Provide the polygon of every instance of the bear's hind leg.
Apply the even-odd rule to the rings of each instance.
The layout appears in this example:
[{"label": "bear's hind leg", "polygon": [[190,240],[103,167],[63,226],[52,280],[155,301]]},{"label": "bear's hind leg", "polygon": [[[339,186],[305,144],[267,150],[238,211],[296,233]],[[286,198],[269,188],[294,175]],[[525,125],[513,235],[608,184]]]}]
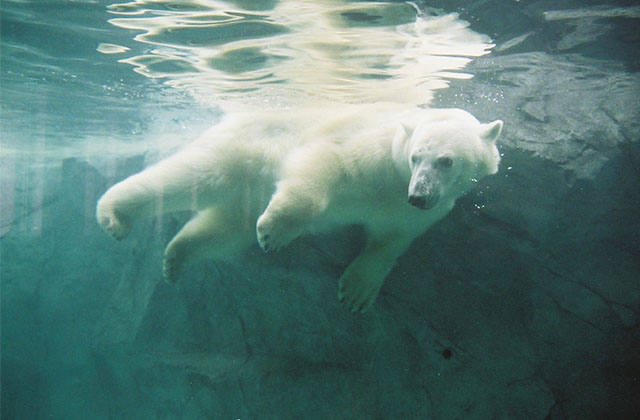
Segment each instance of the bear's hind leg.
[{"label": "bear's hind leg", "polygon": [[339,280],[338,295],[339,300],[349,309],[354,312],[364,312],[374,303],[387,275],[392,268],[397,258],[407,249],[411,242],[411,238],[401,235],[388,234],[390,235],[373,235],[367,240],[367,244],[361,254],[356,257]]},{"label": "bear's hind leg", "polygon": [[137,174],[133,175],[111,187],[99,200],[97,204],[96,215],[100,226],[108,233],[118,240],[126,236],[136,220],[164,213],[177,211],[203,209],[228,201],[229,196],[236,193],[237,187],[235,181],[248,172],[239,158],[215,147],[202,150],[197,147],[187,147],[186,149],[161,161]]},{"label": "bear's hind leg", "polygon": [[185,265],[203,258],[222,258],[231,256],[250,244],[254,239],[253,234],[252,223],[241,223],[237,216],[229,214],[222,207],[214,207],[201,211],[183,227],[177,235],[171,240],[166,249],[163,265],[163,274],[167,282],[174,283]]}]

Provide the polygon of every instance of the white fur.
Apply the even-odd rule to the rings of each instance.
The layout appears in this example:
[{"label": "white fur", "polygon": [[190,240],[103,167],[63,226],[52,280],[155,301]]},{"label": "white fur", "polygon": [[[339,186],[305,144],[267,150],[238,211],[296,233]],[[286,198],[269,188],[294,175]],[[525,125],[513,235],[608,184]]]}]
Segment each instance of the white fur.
[{"label": "white fur", "polygon": [[[496,172],[499,158],[495,143],[502,127],[501,121],[481,125],[471,114],[456,109],[434,110],[415,108],[407,110],[393,104],[378,103],[371,105],[343,105],[318,109],[230,115],[182,151],[113,186],[98,202],[97,217],[103,229],[117,239],[125,237],[136,219],[162,212],[191,209],[200,211],[167,245],[163,272],[168,280],[174,280],[184,264],[200,257],[220,258],[235,253],[255,240],[256,229],[259,244],[264,250],[275,251],[305,233],[331,231],[347,225],[362,224],[367,234],[367,245],[340,278],[339,297],[350,309],[363,311],[372,305],[388,272],[413,240],[450,211],[456,199],[473,186],[475,180]],[[413,193],[430,204],[424,210],[408,203],[408,196]]]}]

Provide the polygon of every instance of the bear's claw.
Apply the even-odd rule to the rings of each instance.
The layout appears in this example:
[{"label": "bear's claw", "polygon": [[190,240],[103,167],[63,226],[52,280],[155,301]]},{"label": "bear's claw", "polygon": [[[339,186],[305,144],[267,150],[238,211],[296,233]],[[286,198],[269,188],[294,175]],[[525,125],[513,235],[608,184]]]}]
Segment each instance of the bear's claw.
[{"label": "bear's claw", "polygon": [[178,273],[178,268],[176,263],[175,258],[169,258],[165,257],[163,264],[163,277],[165,281],[169,284],[174,284]]},{"label": "bear's claw", "polygon": [[119,241],[123,239],[129,234],[130,228],[119,222],[112,216],[105,216],[101,218],[100,217],[99,222],[105,232],[107,233],[115,239]]},{"label": "bear's claw", "polygon": [[262,235],[264,236],[260,237],[258,241],[264,252],[270,253],[276,251],[276,249],[271,246],[269,242],[270,235]]}]

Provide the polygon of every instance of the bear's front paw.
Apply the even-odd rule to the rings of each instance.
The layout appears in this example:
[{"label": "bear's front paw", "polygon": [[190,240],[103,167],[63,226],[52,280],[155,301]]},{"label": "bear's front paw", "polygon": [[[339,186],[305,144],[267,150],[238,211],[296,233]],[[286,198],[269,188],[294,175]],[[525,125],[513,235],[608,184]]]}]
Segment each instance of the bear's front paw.
[{"label": "bear's front paw", "polygon": [[258,218],[256,229],[258,242],[261,248],[266,252],[274,252],[285,246],[298,235],[293,232],[296,230],[294,224],[286,222],[283,217],[278,217],[268,210]]},{"label": "bear's front paw", "polygon": [[364,312],[372,306],[378,295],[383,282],[364,277],[354,272],[347,271],[339,280],[338,295],[338,299],[345,307],[353,312]]},{"label": "bear's front paw", "polygon": [[97,209],[97,218],[99,223],[103,230],[117,240],[121,240],[127,236],[131,229],[131,224],[126,222],[124,218],[117,216],[113,206],[99,201]]}]

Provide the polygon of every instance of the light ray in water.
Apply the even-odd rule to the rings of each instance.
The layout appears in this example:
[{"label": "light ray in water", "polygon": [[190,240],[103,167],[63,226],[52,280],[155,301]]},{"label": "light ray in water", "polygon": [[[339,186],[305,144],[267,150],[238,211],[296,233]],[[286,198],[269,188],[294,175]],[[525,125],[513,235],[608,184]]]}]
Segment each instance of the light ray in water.
[{"label": "light ray in water", "polygon": [[136,71],[148,77],[165,79],[169,85],[187,89],[199,100],[227,108],[248,106],[289,107],[312,101],[348,103],[367,103],[379,101],[425,104],[430,101],[434,90],[446,87],[450,78],[467,78],[472,76],[459,71],[473,58],[487,54],[493,45],[488,37],[474,32],[456,14],[436,15],[421,11],[412,3],[364,2],[351,3],[341,0],[234,1],[230,2],[199,0],[178,3],[164,0],[137,0],[132,2],[112,5],[108,8],[116,17],[110,20],[113,25],[140,32],[134,39],[147,46],[144,53],[130,56],[121,60],[134,66]]}]

